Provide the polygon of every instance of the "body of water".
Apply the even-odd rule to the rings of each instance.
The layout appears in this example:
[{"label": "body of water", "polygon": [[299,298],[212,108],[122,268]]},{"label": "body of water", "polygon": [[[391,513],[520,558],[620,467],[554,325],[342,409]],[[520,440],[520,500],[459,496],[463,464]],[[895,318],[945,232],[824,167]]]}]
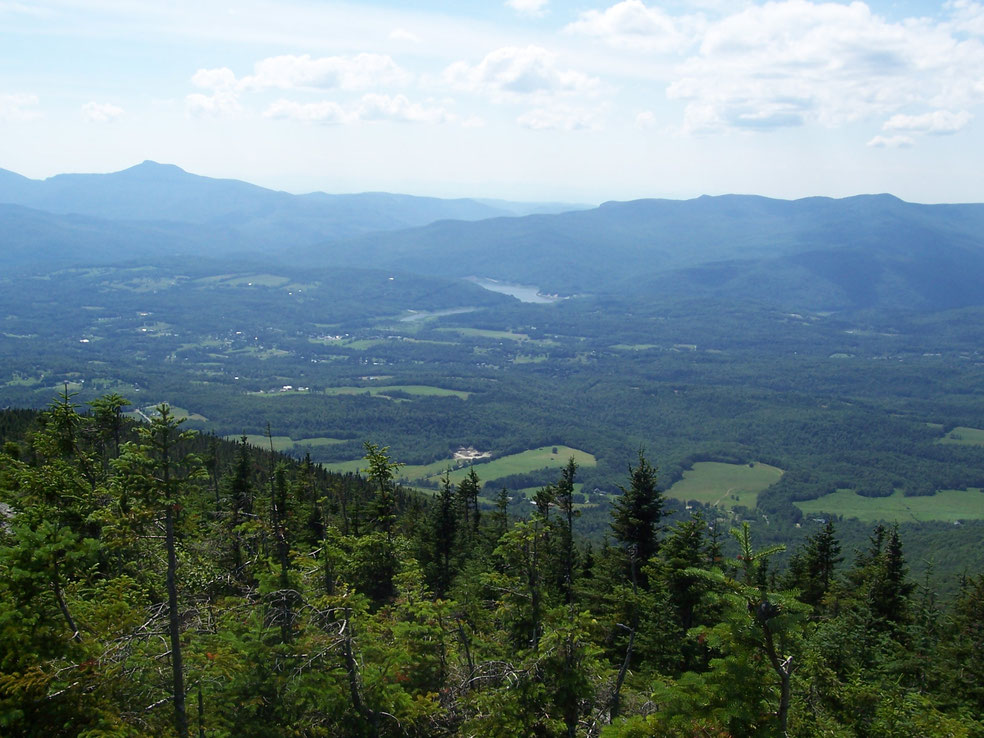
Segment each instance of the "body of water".
[{"label": "body of water", "polygon": [[522,302],[531,303],[550,303],[560,300],[558,296],[541,294],[536,286],[514,284],[486,278],[469,277],[468,280],[488,290],[514,297]]}]

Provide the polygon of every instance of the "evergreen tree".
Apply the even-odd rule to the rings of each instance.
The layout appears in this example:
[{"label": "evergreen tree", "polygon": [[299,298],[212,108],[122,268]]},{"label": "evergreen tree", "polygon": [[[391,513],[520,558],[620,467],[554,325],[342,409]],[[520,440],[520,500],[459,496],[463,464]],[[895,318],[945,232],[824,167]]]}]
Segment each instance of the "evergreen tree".
[{"label": "evergreen tree", "polygon": [[844,560],[840,554],[841,548],[835,534],[834,524],[828,520],[821,530],[810,536],[802,547],[791,557],[788,574],[785,580],[787,587],[800,590],[799,600],[812,606],[817,613],[825,596],[833,584],[836,566]]},{"label": "evergreen tree", "polygon": [[189,728],[185,700],[186,696],[177,570],[178,566],[176,530],[176,519],[182,509],[182,500],[187,492],[185,488],[187,478],[195,476],[200,467],[198,459],[189,454],[180,455],[180,443],[193,437],[193,432],[182,432],[179,427],[183,421],[174,418],[167,403],[157,407],[151,423],[138,429],[139,444],[130,444],[121,456],[123,471],[152,503],[163,509],[167,568],[166,579],[168,626],[172,680],[171,699],[173,707],[175,729],[180,738],[188,738]]},{"label": "evergreen tree", "polygon": [[473,538],[473,534],[479,530],[480,514],[478,499],[481,489],[480,480],[473,466],[457,486],[457,495],[461,512],[462,523],[461,530],[469,541]]},{"label": "evergreen tree", "polygon": [[[657,484],[657,470],[647,460],[640,449],[637,465],[629,470],[630,483],[628,488],[621,487],[622,494],[615,502],[611,526],[616,540],[631,554],[640,570],[658,551],[658,537],[664,512],[664,497]],[[640,574],[643,587],[646,583],[645,574]]]},{"label": "evergreen tree", "polygon": [[450,587],[453,576],[453,561],[455,544],[457,539],[457,530],[458,518],[455,508],[455,489],[450,479],[450,471],[447,471],[442,477],[440,490],[437,497],[437,503],[433,510],[431,528],[432,551],[431,556],[435,571],[432,579],[437,597],[445,596]]},{"label": "evergreen tree", "polygon": [[372,506],[372,513],[376,526],[386,534],[388,540],[391,536],[393,527],[396,521],[395,473],[403,464],[391,462],[387,453],[388,447],[380,447],[370,442],[364,442],[365,453],[367,464],[366,472],[369,479],[376,489],[376,496]]}]

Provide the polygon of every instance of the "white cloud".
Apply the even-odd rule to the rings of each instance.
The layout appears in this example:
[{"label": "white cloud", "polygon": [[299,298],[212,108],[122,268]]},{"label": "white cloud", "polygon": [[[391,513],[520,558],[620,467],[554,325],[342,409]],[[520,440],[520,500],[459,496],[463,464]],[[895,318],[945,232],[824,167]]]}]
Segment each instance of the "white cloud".
[{"label": "white cloud", "polygon": [[375,86],[405,83],[409,76],[387,55],[363,53],[349,57],[335,56],[314,58],[309,55],[285,55],[264,59],[254,65],[254,74],[241,79],[238,84],[240,88],[259,90],[273,88],[285,90],[300,88],[358,90]]},{"label": "white cloud", "polygon": [[441,107],[409,102],[408,98],[402,94],[393,96],[372,93],[364,95],[355,105],[346,107],[334,101],[324,101],[309,103],[303,103],[282,99],[271,104],[264,113],[265,117],[279,119],[290,119],[310,123],[348,125],[360,122],[387,121],[437,124],[435,123],[455,122],[456,118]]},{"label": "white cloud", "polygon": [[403,28],[398,28],[391,31],[388,36],[390,40],[403,41],[407,41],[416,44],[422,43],[422,39],[417,35]]},{"label": "white cloud", "polygon": [[362,99],[357,109],[358,119],[363,120],[387,120],[411,122],[432,123],[448,122],[451,116],[441,107],[430,107],[416,103],[411,103],[405,95],[390,96],[378,94],[366,94]]},{"label": "white cloud", "polygon": [[904,131],[942,135],[955,133],[965,127],[974,116],[964,110],[956,113],[944,110],[939,110],[919,115],[911,115],[897,114],[888,119],[883,126],[883,130],[890,131]]},{"label": "white cloud", "polygon": [[505,4],[515,10],[520,14],[532,16],[536,17],[544,15],[546,7],[549,3],[549,0],[506,0]]},{"label": "white cloud", "polygon": [[888,137],[877,135],[867,142],[867,146],[878,148],[907,148],[912,146],[916,143],[911,137],[902,135],[890,136]]},{"label": "white cloud", "polygon": [[212,90],[230,90],[235,88],[237,84],[236,76],[232,70],[226,67],[221,68],[203,69],[198,69],[191,79],[193,85],[200,88]]},{"label": "white cloud", "polygon": [[635,119],[637,127],[644,129],[652,128],[656,123],[656,119],[655,114],[651,111],[645,111],[638,113]]},{"label": "white cloud", "polygon": [[254,64],[253,74],[239,78],[227,67],[198,69],[190,80],[196,87],[216,91],[235,93],[246,91],[310,89],[321,90],[339,89],[346,90],[361,90],[376,86],[405,83],[410,77],[387,55],[363,53],[351,56],[312,57],[308,55],[284,55],[262,59]]},{"label": "white cloud", "polygon": [[111,122],[123,116],[125,112],[122,108],[112,104],[106,103],[99,103],[91,101],[82,106],[82,113],[84,118],[89,122],[102,123]]},{"label": "white cloud", "polygon": [[325,101],[310,103],[301,103],[281,99],[270,105],[263,115],[268,118],[283,119],[291,119],[310,123],[333,124],[340,124],[351,122],[351,117],[337,102]]},{"label": "white cloud", "polygon": [[984,87],[978,71],[984,67],[984,46],[975,40],[958,40],[945,27],[920,18],[894,24],[872,13],[865,3],[816,3],[805,0],[789,0],[753,6],[708,25],[696,54],[678,66],[676,79],[667,88],[667,97],[686,102],[685,129],[692,131],[779,128],[814,123],[832,127],[874,116],[891,114],[905,106],[922,103],[936,107],[962,107],[984,98]]},{"label": "white cloud", "polygon": [[21,122],[33,120],[41,116],[34,108],[39,104],[38,96],[33,94],[0,94],[0,121],[11,122]]},{"label": "white cloud", "polygon": [[956,30],[978,36],[984,36],[984,4],[970,0],[951,0],[943,6],[952,13],[952,24]]},{"label": "white cloud", "polygon": [[[265,58],[254,64],[253,74],[239,78],[229,67],[198,69],[191,78],[192,85],[211,92],[211,94],[194,93],[186,96],[186,110],[192,116],[234,116],[242,112],[242,94],[272,89],[289,90],[361,90],[375,86],[405,82],[410,77],[389,56],[363,53],[349,57],[335,56],[314,58],[309,55],[285,55]],[[272,104],[264,114],[268,117],[286,117],[313,122],[347,122],[355,113],[337,108],[337,103],[321,102],[301,104],[284,99]],[[409,106],[402,111],[407,116],[423,116],[425,112]],[[383,104],[368,102],[367,115],[371,113],[370,107]]]},{"label": "white cloud", "polygon": [[579,71],[559,67],[556,54],[536,46],[521,47],[504,47],[491,52],[480,62],[473,66],[461,61],[455,63],[446,68],[444,75],[445,81],[453,87],[470,92],[485,92],[497,101],[516,100],[574,93],[582,94],[591,92],[598,87],[598,80]]},{"label": "white cloud", "polygon": [[597,130],[601,127],[595,111],[562,107],[538,108],[527,112],[517,118],[517,122],[520,126],[535,130],[562,130],[567,131],[590,130]]},{"label": "white cloud", "polygon": [[602,11],[592,10],[581,13],[579,20],[566,26],[565,31],[597,38],[616,47],[665,53],[682,51],[693,43],[697,27],[702,23],[701,19],[690,16],[674,18],[658,7],[649,7],[639,0],[625,0]]},{"label": "white cloud", "polygon": [[242,107],[235,92],[231,90],[217,90],[211,95],[196,93],[186,96],[185,101],[186,112],[190,115],[196,117],[229,117],[237,115],[242,112]]}]

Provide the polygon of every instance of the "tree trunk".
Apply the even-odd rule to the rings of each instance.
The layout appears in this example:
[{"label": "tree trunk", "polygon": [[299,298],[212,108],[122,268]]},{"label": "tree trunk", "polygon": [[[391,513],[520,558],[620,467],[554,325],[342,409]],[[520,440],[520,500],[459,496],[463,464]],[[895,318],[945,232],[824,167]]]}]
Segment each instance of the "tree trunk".
[{"label": "tree trunk", "polygon": [[180,639],[180,624],[176,580],[176,570],[177,566],[174,529],[174,517],[173,504],[169,500],[166,511],[167,582],[170,639],[173,682],[173,698],[175,727],[180,738],[188,738],[188,724],[186,712],[183,672],[183,663]]}]

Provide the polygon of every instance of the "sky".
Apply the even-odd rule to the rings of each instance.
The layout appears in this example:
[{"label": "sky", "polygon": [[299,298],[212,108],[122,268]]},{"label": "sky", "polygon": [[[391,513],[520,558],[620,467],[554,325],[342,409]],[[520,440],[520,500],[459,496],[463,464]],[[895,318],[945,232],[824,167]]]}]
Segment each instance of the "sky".
[{"label": "sky", "polygon": [[462,0],[334,2],[327,0],[0,0],[0,167],[37,179],[63,172],[111,172],[151,159],[207,176],[234,178],[293,192],[387,191],[423,195],[589,203],[645,197],[689,198],[703,194],[748,193],[784,198],[888,192],[914,202],[984,202],[984,3],[975,0],[848,2],[709,0],[686,2],[639,0]]}]

